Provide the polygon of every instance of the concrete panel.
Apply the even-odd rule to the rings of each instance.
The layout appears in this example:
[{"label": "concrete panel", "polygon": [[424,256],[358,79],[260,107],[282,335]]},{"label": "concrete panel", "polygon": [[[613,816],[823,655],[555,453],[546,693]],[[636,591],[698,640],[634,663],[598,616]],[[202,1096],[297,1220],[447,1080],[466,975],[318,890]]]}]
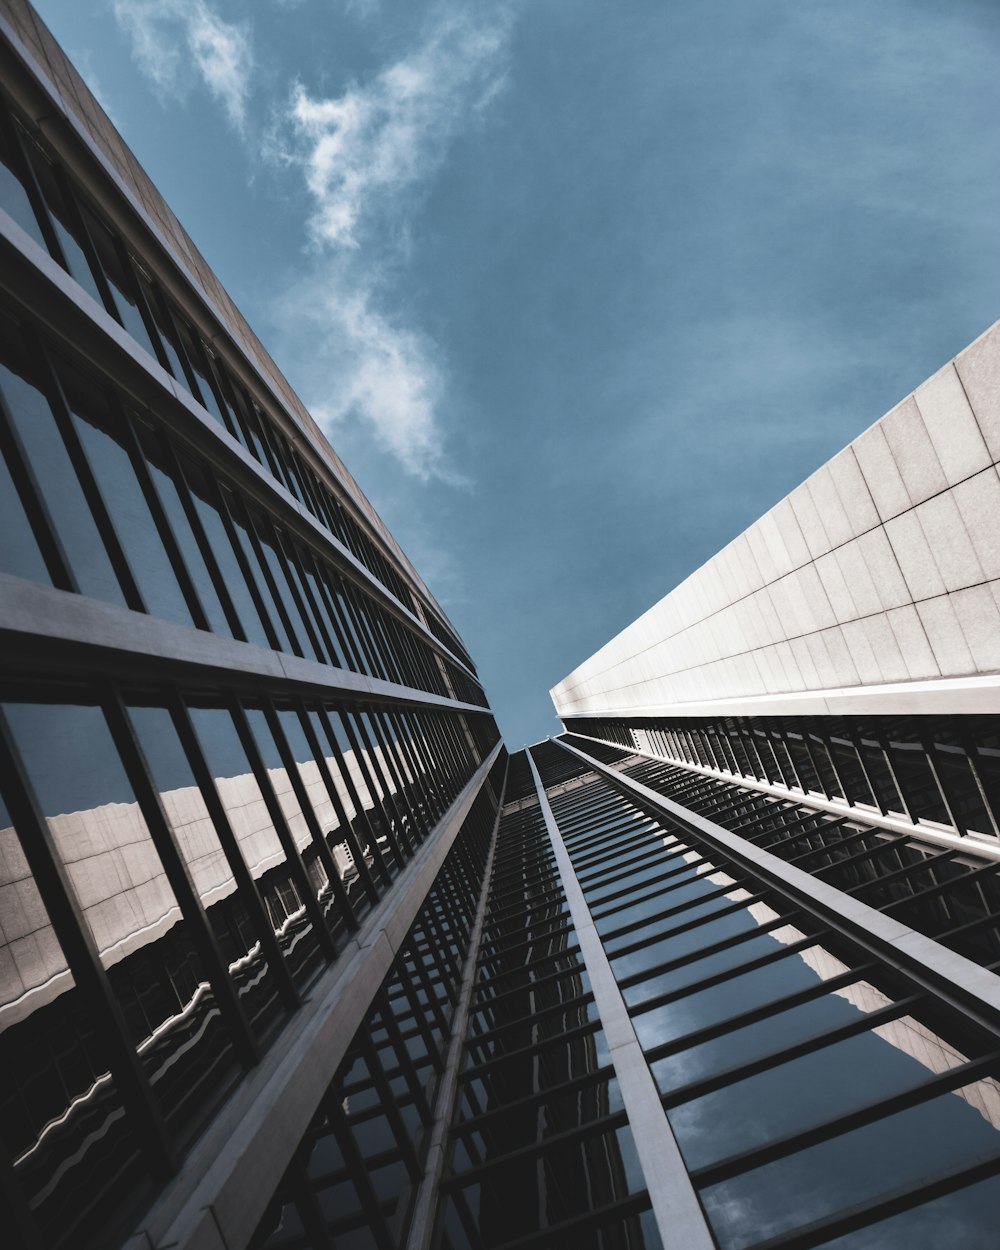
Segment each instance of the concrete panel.
[{"label": "concrete panel", "polygon": [[916,402],[911,396],[885,416],[880,424],[912,504],[917,504],[946,488],[948,484],[931,442]]},{"label": "concrete panel", "polygon": [[956,370],[993,461],[1000,460],[1000,322],[962,352],[956,359]]},{"label": "concrete panel", "polygon": [[953,485],[991,465],[991,458],[973,412],[954,366],[949,364],[916,389],[914,398],[948,484]]}]

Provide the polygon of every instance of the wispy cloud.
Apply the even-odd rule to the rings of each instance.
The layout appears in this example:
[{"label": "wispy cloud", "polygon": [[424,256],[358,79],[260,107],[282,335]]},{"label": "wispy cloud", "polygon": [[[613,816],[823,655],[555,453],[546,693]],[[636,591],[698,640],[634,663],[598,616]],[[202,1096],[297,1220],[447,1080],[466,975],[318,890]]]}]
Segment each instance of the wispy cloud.
[{"label": "wispy cloud", "polygon": [[296,299],[307,308],[316,333],[310,344],[311,407],[328,423],[354,419],[368,424],[380,445],[417,478],[462,482],[464,478],[448,465],[441,412],[447,381],[438,350],[423,333],[387,310],[402,260],[413,219],[452,142],[503,87],[511,12],[500,4],[487,15],[437,6],[418,46],[365,81],[351,85],[335,98],[318,98],[296,84],[287,107],[281,157],[302,170],[314,207],[308,226],[313,249],[320,258],[309,281],[297,288]]},{"label": "wispy cloud", "polygon": [[399,207],[405,195],[405,209],[413,208],[413,196],[441,165],[453,136],[469,124],[470,115],[490,101],[502,84],[509,20],[502,8],[485,20],[471,13],[440,10],[424,41],[412,53],[381,70],[370,82],[352,86],[335,99],[315,99],[300,85],[294,91],[290,114],[296,133],[298,151],[317,210],[312,225],[317,240],[337,246],[358,246],[359,235],[382,211]]},{"label": "wispy cloud", "polygon": [[226,21],[203,0],[113,0],[114,15],[129,37],[137,64],[161,91],[179,97],[185,96],[198,77],[222,105],[231,123],[242,133],[245,129],[247,104],[254,58],[248,24]]}]

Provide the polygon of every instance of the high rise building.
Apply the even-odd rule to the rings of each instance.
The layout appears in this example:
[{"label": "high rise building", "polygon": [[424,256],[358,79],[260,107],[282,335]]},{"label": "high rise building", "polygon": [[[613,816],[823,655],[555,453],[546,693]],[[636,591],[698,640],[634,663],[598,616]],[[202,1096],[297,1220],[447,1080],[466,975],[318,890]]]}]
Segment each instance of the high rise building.
[{"label": "high rise building", "polygon": [[0,1134],[3,1243],[35,1250],[640,1250],[994,1247],[999,1194],[1000,736],[996,715],[1000,333],[984,337],[553,691],[566,733],[507,758],[471,659],[448,620],[47,31],[24,0],[0,0]]}]

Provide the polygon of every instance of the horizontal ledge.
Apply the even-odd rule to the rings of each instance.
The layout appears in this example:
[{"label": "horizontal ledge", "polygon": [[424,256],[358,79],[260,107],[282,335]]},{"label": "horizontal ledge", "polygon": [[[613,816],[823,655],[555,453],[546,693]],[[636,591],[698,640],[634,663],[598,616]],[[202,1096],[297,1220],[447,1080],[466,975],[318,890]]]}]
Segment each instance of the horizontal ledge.
[{"label": "horizontal ledge", "polygon": [[647,718],[790,715],[883,715],[1000,714],[1000,673],[967,677],[930,679],[907,682],[693,701],[614,707],[596,706],[581,710],[565,710],[556,705],[556,712],[563,721],[586,717]]},{"label": "horizontal ledge", "polygon": [[125,675],[128,669],[143,669],[147,680],[153,668],[153,678],[195,672],[214,678],[253,679],[258,688],[261,681],[340,695],[468,713],[490,714],[490,709],[243,642],[5,574],[0,574],[0,634],[5,662],[23,668],[22,661],[43,653],[48,673],[59,660],[70,666],[82,658],[92,667]]},{"label": "horizontal ledge", "polygon": [[1000,862],[1000,843],[989,835],[964,835],[944,827],[931,827],[914,823],[901,816],[897,817],[882,814],[877,809],[836,800],[827,800],[814,793],[766,783],[756,779],[661,755],[634,747],[626,748],[617,743],[568,730],[576,738],[615,747],[629,754],[677,767],[695,775],[703,776],[751,791],[793,803],[796,807],[807,808],[870,827],[882,829],[935,846],[994,861]]}]

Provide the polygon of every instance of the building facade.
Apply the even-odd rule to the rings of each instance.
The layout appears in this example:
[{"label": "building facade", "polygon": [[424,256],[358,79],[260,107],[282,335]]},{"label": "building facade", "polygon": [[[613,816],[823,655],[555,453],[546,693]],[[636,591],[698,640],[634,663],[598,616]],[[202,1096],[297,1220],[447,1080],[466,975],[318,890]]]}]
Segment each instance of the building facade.
[{"label": "building facade", "polygon": [[993,969],[1000,964],[1000,745],[995,716],[1000,348],[993,330],[553,692],[567,732],[507,759],[473,663],[455,630],[37,16],[23,0],[0,0],[0,1140],[3,1243],[35,1250],[770,1250],[993,1247],[1000,1194],[1000,1001]]},{"label": "building facade", "polygon": [[472,662],[455,630],[29,5],[0,4],[0,1035],[3,1244],[29,1247],[200,1244],[213,1228],[224,1244],[248,1244],[359,1028],[376,1013],[400,1050],[408,1093],[393,1089],[393,1125],[413,1134],[390,1161],[413,1171],[431,1111],[440,1048],[501,789],[506,757]]}]

